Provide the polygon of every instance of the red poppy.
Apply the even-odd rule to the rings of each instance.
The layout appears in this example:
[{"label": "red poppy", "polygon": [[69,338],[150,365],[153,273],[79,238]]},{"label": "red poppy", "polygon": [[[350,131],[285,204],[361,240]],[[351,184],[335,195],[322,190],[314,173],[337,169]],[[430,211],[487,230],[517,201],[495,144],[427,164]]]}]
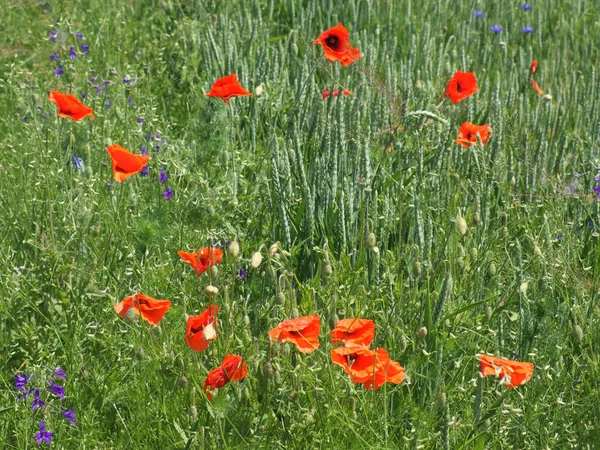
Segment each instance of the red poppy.
[{"label": "red poppy", "polygon": [[140,316],[151,324],[157,326],[160,321],[171,307],[171,302],[168,300],[157,300],[148,296],[139,293],[126,298],[116,305],[114,307],[115,312],[125,319],[128,310],[133,308],[135,314]]},{"label": "red poppy", "polygon": [[215,327],[219,326],[216,318],[216,314],[220,307],[216,305],[210,305],[201,314],[194,316],[190,316],[187,321],[185,343],[196,352],[203,351],[208,347],[211,340],[216,339]]},{"label": "red poppy", "polygon": [[484,144],[491,138],[492,134],[492,128],[487,124],[479,126],[473,124],[469,122],[464,122],[460,128],[458,134],[458,139],[455,140],[456,143],[464,147],[468,148],[472,145],[476,145],[478,141],[477,140],[477,135],[481,139],[481,143]]},{"label": "red poppy", "polygon": [[457,71],[450,80],[446,88],[445,95],[450,98],[453,104],[455,104],[477,92],[478,88],[474,74],[470,72],[465,72]]},{"label": "red poppy", "polygon": [[349,319],[344,319],[337,322],[334,329],[330,333],[332,344],[341,343],[346,344],[351,343],[359,345],[369,346],[374,338],[375,332],[375,324],[372,320],[366,319],[351,318]]},{"label": "red poppy", "polygon": [[87,116],[94,120],[94,116],[92,112],[92,108],[88,107],[83,104],[72,94],[65,94],[58,91],[50,91],[48,100],[55,103],[58,107],[58,117],[69,118],[73,120],[78,121]]},{"label": "red poppy", "polygon": [[205,380],[203,390],[207,395],[208,399],[211,400],[212,396],[210,392],[207,392],[207,387],[209,391],[222,387],[231,381],[238,381],[244,378],[247,374],[247,366],[242,357],[240,356],[228,354],[224,359],[219,367],[209,372],[208,376]]},{"label": "red poppy", "polygon": [[544,94],[544,93],[534,79],[533,78],[531,79],[532,85],[533,87],[536,92],[541,96],[545,95]]},{"label": "red poppy", "polygon": [[325,52],[324,57],[331,61],[339,61],[343,66],[347,66],[358,60],[361,56],[360,50],[352,47],[349,42],[349,34],[347,29],[340,23],[338,25],[323,32],[314,43],[315,46],[321,44]]},{"label": "red poppy", "polygon": [[534,367],[534,363],[513,361],[487,355],[479,354],[478,357],[481,368],[481,373],[483,377],[493,375],[497,376],[501,379],[501,383],[506,385],[509,388],[514,388],[528,381],[532,378]]},{"label": "red poppy", "polygon": [[340,96],[339,95],[339,90],[334,90],[333,92],[333,96],[336,97]]},{"label": "red poppy", "polygon": [[199,276],[208,269],[216,264],[221,263],[223,256],[223,252],[221,249],[213,247],[208,248],[204,247],[192,253],[182,251],[178,251],[178,255],[186,262],[189,263]]},{"label": "red poppy", "polygon": [[211,87],[211,90],[205,95],[208,96],[219,97],[227,104],[229,104],[229,99],[233,97],[242,96],[250,96],[252,94],[244,89],[239,83],[236,74],[232,74],[218,79]]},{"label": "red poppy", "polygon": [[536,72],[538,64],[537,60],[533,60],[529,68],[530,73],[533,74]]},{"label": "red poppy", "polygon": [[282,322],[276,327],[269,331],[269,336],[272,341],[277,341],[280,343],[292,342],[296,345],[298,350],[303,353],[309,353],[319,348],[320,320],[318,314],[286,320]]},{"label": "red poppy", "polygon": [[344,89],[342,92],[343,95],[347,95],[351,94],[351,91],[347,89]]},{"label": "red poppy", "polygon": [[323,101],[330,93],[330,90],[328,89],[324,91],[323,90],[322,96]]},{"label": "red poppy", "polygon": [[133,154],[119,145],[115,144],[105,148],[111,159],[114,179],[118,182],[122,183],[125,179],[138,173],[147,165],[151,155],[139,155]]}]

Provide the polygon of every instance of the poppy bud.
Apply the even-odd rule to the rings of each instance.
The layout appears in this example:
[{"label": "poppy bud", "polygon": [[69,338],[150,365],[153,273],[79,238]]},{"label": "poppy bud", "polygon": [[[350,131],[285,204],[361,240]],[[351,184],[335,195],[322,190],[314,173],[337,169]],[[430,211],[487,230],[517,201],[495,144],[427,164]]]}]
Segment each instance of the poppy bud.
[{"label": "poppy bud", "polygon": [[476,247],[472,247],[470,250],[470,254],[472,259],[476,259],[478,255],[478,249]]},{"label": "poppy bud", "polygon": [[227,250],[228,254],[228,256],[235,259],[239,254],[240,248],[239,243],[236,241],[232,241],[229,246]]},{"label": "poppy bud", "polygon": [[417,333],[417,337],[418,341],[422,341],[427,335],[428,331],[426,327],[421,327],[418,331]]},{"label": "poppy bud", "polygon": [[263,375],[264,377],[268,379],[273,377],[274,375],[274,370],[273,366],[269,361],[265,362],[262,369]]},{"label": "poppy bud", "polygon": [[243,321],[245,326],[249,326],[250,324],[250,320],[248,315],[246,313],[243,318]]},{"label": "poppy bud", "polygon": [[262,84],[258,86],[257,86],[255,90],[255,95],[257,96],[261,96],[264,92],[264,88]]},{"label": "poppy bud", "polygon": [[485,315],[489,322],[490,319],[491,321],[491,317],[493,312],[492,308],[488,305],[486,305],[485,310]]},{"label": "poppy bud", "polygon": [[280,291],[277,295],[277,297],[282,306],[283,305],[284,305],[286,301],[286,297],[284,293],[285,292]]},{"label": "poppy bud", "polygon": [[405,351],[407,347],[407,341],[405,335],[401,335],[400,342],[400,347],[401,351]]},{"label": "poppy bud", "polygon": [[466,221],[463,217],[458,217],[455,223],[457,232],[462,236],[464,236],[467,232],[468,231],[468,227]]},{"label": "poppy bud", "polygon": [[332,266],[330,264],[326,264],[323,269],[323,276],[327,279],[331,278],[333,270]]},{"label": "poppy bud", "polygon": [[420,278],[422,274],[422,267],[420,262],[416,260],[413,266],[413,274],[416,279]]},{"label": "poppy bud", "polygon": [[459,256],[456,261],[457,265],[460,270],[464,270],[465,266],[465,263],[464,258]]},{"label": "poppy bud", "polygon": [[269,249],[270,253],[271,256],[275,256],[278,250],[278,242],[276,242],[272,244]]},{"label": "poppy bud", "polygon": [[137,315],[135,314],[135,310],[134,308],[130,308],[127,312],[125,318],[125,320],[129,323],[133,323],[137,319]]},{"label": "poppy bud", "polygon": [[546,102],[551,102],[552,100],[552,96],[550,94],[546,94],[542,96],[542,100],[544,100]]},{"label": "poppy bud", "polygon": [[258,251],[253,254],[250,261],[250,265],[254,268],[258,268],[261,264],[262,262],[262,256],[261,252]]},{"label": "poppy bud", "polygon": [[542,253],[540,248],[536,245],[534,248],[534,256],[537,257],[542,257]]},{"label": "poppy bud", "polygon": [[513,187],[516,186],[517,181],[516,180],[515,176],[513,175],[511,179],[511,183]]},{"label": "poppy bud", "polygon": [[476,211],[473,215],[472,217],[472,221],[474,225],[478,225],[479,224],[481,219],[480,218],[480,213]]},{"label": "poppy bud", "polygon": [[423,84],[421,80],[419,79],[418,79],[415,84],[415,88],[417,91],[421,91],[423,88]]},{"label": "poppy bud", "polygon": [[297,56],[298,54],[298,47],[296,43],[292,43],[290,46],[290,51],[293,56]]},{"label": "poppy bud", "polygon": [[527,291],[528,285],[529,284],[525,281],[520,284],[519,290],[521,294],[525,295]]},{"label": "poppy bud", "polygon": [[214,266],[210,267],[210,273],[211,277],[213,280],[217,278],[218,278],[219,271],[217,267],[218,266]]},{"label": "poppy bud", "polygon": [[369,233],[367,237],[366,242],[367,247],[372,248],[374,248],[376,245],[376,238],[375,234],[371,232],[372,233]]},{"label": "poppy bud", "polygon": [[177,383],[180,388],[184,389],[188,388],[189,385],[188,380],[183,374],[178,380],[178,383]]},{"label": "poppy bud", "polygon": [[204,288],[204,293],[209,297],[213,297],[218,295],[219,291],[217,287],[215,286],[209,285]]},{"label": "poppy bud", "polygon": [[584,336],[582,328],[578,325],[574,325],[572,331],[571,336],[572,334],[572,338],[578,342],[580,342],[582,341]]},{"label": "poppy bud", "polygon": [[195,405],[192,405],[189,409],[189,416],[192,422],[194,422],[197,420],[198,416],[198,414],[197,409]]},{"label": "poppy bud", "polygon": [[494,263],[495,262],[491,262],[488,267],[488,276],[491,277],[495,276],[496,272],[496,267]]},{"label": "poppy bud", "polygon": [[291,315],[292,318],[296,318],[300,317],[300,314],[298,309],[296,308],[292,308]]}]

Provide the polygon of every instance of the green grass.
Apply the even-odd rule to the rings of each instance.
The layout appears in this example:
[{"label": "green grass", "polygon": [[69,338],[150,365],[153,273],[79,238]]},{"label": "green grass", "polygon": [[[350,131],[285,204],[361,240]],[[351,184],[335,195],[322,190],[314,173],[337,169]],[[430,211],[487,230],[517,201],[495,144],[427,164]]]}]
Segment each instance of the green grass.
[{"label": "green grass", "polygon": [[[600,291],[600,204],[594,191],[600,147],[599,8],[594,0],[544,0],[525,13],[519,1],[490,2],[427,0],[69,1],[0,0],[4,18],[0,40],[0,441],[7,450],[37,447],[34,436],[44,416],[56,449],[220,449],[224,448],[417,449],[596,449],[600,440]],[[367,392],[331,363],[328,332],[336,318],[363,317],[376,321],[375,348],[383,347],[406,368],[407,382]],[[77,427],[49,410],[34,412],[14,391],[14,374],[58,366],[67,370],[65,407],[76,409]],[[284,318],[316,313],[322,318],[321,348],[307,356],[269,341],[267,332]],[[203,288],[211,283],[219,288],[218,338],[201,354],[184,344],[185,316],[199,313],[209,302]],[[478,352],[535,363],[534,379],[511,391],[492,378],[479,379]],[[137,291],[174,303],[158,328],[124,321],[113,312],[113,305]],[[313,42],[321,32],[341,21],[364,56],[349,68],[327,62]],[[225,258],[215,274],[197,277],[176,253],[236,239],[242,244],[239,259]],[[145,144],[152,155],[149,175],[114,183],[105,147],[115,142],[137,153]],[[220,389],[210,403],[202,392],[204,378],[229,353],[241,354],[249,365],[247,378]],[[97,119],[77,123],[57,117],[46,91],[85,93]],[[246,89],[264,88],[263,94],[233,99],[230,106],[204,95],[217,78],[235,72]],[[443,96],[446,83],[457,69],[475,72],[480,91],[456,106]],[[491,125],[494,137],[483,147],[464,149],[453,142],[463,121]],[[539,60],[536,81],[553,100],[545,101],[530,87],[529,63]],[[353,95],[321,100],[322,90],[350,89]],[[55,78],[51,52],[59,53],[66,75]],[[470,227],[464,236],[456,231],[455,218],[464,217]],[[250,256],[262,247],[263,264],[251,269]],[[78,30],[91,49],[85,59],[79,49]],[[276,241],[286,252],[270,257],[267,249]],[[71,155],[83,158],[84,171],[73,170]],[[368,233],[375,233],[378,253],[366,244]],[[160,195],[168,184],[176,195],[168,202]],[[157,180],[160,167],[170,175],[164,186]],[[576,324],[584,330],[581,342],[571,335]],[[111,80],[104,93],[95,93],[102,80]],[[417,331],[426,325],[427,337],[418,343]],[[52,28],[60,32],[55,44],[47,37]],[[249,272],[245,281],[238,278],[238,265]],[[497,36],[489,30],[494,23],[504,28]],[[535,28],[531,36],[521,32],[522,25]],[[475,8],[485,12],[484,20],[473,17]],[[136,80],[134,87],[121,81],[126,75]],[[68,59],[73,44],[79,57]]]}]

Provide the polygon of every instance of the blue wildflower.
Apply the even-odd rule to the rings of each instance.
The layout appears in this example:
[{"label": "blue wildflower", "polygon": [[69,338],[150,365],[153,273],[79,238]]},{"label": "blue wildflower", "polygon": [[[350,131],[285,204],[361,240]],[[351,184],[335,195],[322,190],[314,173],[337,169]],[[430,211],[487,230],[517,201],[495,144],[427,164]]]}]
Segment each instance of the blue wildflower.
[{"label": "blue wildflower", "polygon": [[496,34],[498,34],[503,30],[499,25],[495,24],[489,29]]},{"label": "blue wildflower", "polygon": [[51,438],[52,438],[54,434],[45,430],[45,422],[41,420],[40,425],[40,432],[36,434],[35,435],[34,437],[37,441],[38,445],[41,445],[43,442],[47,444],[51,444]]},{"label": "blue wildflower", "polygon": [[563,240],[563,233],[559,233],[556,237],[556,239],[559,243],[560,242]]},{"label": "blue wildflower", "polygon": [[596,186],[592,188],[592,189],[597,195],[600,200],[600,186]]},{"label": "blue wildflower", "polygon": [[[143,176],[148,176],[149,174],[149,168],[147,164],[146,166],[144,166],[140,172],[140,175]],[[142,154],[144,154],[143,152]],[[146,152],[145,154],[147,154]]]},{"label": "blue wildflower", "polygon": [[60,61],[60,58],[56,51],[55,51],[49,56],[49,60],[54,62],[59,61]]},{"label": "blue wildflower", "polygon": [[71,46],[69,51],[69,55],[70,59],[74,59],[78,56],[77,55],[75,51],[73,46]]},{"label": "blue wildflower", "polygon": [[70,410],[62,412],[62,414],[72,425],[76,425],[76,420],[74,416],[76,412],[76,410]]},{"label": "blue wildflower", "polygon": [[474,12],[474,16],[477,18],[482,19],[486,16],[485,15],[482,11],[476,10]]},{"label": "blue wildflower", "polygon": [[137,118],[137,122],[140,126],[141,125],[143,124],[143,120],[145,120],[141,117],[139,117]]},{"label": "blue wildflower", "polygon": [[50,41],[55,42],[56,42],[57,39],[59,39],[57,30],[56,32],[54,29],[49,32],[49,37]]},{"label": "blue wildflower", "polygon": [[16,373],[15,378],[15,390],[17,391],[21,391],[26,392],[26,387],[25,387],[28,381],[30,380],[31,376],[30,374],[25,374],[21,375]]},{"label": "blue wildflower", "polygon": [[164,183],[168,180],[168,176],[166,172],[165,172],[161,169],[159,169],[159,181],[160,183]]},{"label": "blue wildflower", "polygon": [[35,389],[34,392],[34,399],[32,405],[32,411],[34,411],[38,408],[42,409],[44,407],[45,403],[40,397],[40,393],[39,389]]},{"label": "blue wildflower", "polygon": [[238,277],[243,280],[245,280],[247,276],[247,273],[242,267],[238,266]]},{"label": "blue wildflower", "polygon": [[61,379],[66,381],[66,371],[63,369],[59,367],[57,367],[53,372],[55,376],[56,376]]},{"label": "blue wildflower", "polygon": [[174,194],[170,186],[169,186],[162,194],[165,199],[167,200],[171,199],[174,195]]},{"label": "blue wildflower", "polygon": [[65,398],[64,393],[64,387],[56,384],[55,383],[51,381],[49,384],[49,389],[51,393],[60,398],[63,399]]},{"label": "blue wildflower", "polygon": [[143,155],[147,155],[150,153],[147,150],[147,149],[146,145],[142,145],[141,150],[141,154]]},{"label": "blue wildflower", "polygon": [[89,51],[89,45],[87,44],[82,44],[81,47],[81,51],[82,49],[83,53],[87,55]]},{"label": "blue wildflower", "polygon": [[58,77],[63,76],[65,72],[64,72],[63,68],[63,64],[61,63],[58,68],[54,70],[54,75]]},{"label": "blue wildflower", "polygon": [[83,38],[83,34],[81,32],[77,32],[79,33],[76,33],[76,37],[80,40],[84,39]]},{"label": "blue wildflower", "polygon": [[533,33],[533,28],[525,26],[526,27],[522,27],[522,31],[527,34],[529,34]]},{"label": "blue wildflower", "polygon": [[522,6],[523,10],[526,11],[532,11],[532,6],[527,3],[524,3]]},{"label": "blue wildflower", "polygon": [[128,97],[127,102],[130,106],[131,105],[133,104],[133,100],[132,97]]},{"label": "blue wildflower", "polygon": [[[74,170],[83,170],[83,159],[78,157],[74,154],[72,156],[72,163]],[[66,379],[59,376],[59,378]],[[61,368],[62,373],[64,373]],[[54,372],[55,372],[56,375],[56,369]]]},{"label": "blue wildflower", "polygon": [[106,101],[105,103],[105,107],[108,109],[110,109],[112,105],[111,105],[110,101]]},{"label": "blue wildflower", "polygon": [[122,83],[125,84],[129,83],[131,81],[128,75],[127,75],[122,79]]}]

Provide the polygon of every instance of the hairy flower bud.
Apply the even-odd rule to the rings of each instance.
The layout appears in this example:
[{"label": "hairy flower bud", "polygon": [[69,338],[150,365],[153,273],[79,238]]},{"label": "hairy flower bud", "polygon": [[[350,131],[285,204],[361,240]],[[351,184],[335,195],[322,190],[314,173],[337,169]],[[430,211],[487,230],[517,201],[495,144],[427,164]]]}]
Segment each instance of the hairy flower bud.
[{"label": "hairy flower bud", "polygon": [[458,217],[455,223],[457,232],[462,236],[464,236],[467,232],[468,231],[468,227],[466,221],[463,217]]},{"label": "hairy flower bud", "polygon": [[227,250],[228,256],[235,259],[239,254],[240,250],[240,247],[238,242],[236,241],[231,241]]},{"label": "hairy flower bud", "polygon": [[428,331],[426,327],[421,327],[418,331],[417,333],[417,337],[418,341],[422,341],[427,335]]},{"label": "hairy flower bud", "polygon": [[263,257],[262,256],[261,252],[257,251],[259,252],[255,252],[252,256],[250,262],[251,267],[255,268],[255,269],[259,267],[261,265]]},{"label": "hairy flower bud", "polygon": [[218,295],[219,291],[217,287],[215,286],[209,285],[204,288],[204,293],[209,297],[213,297]]},{"label": "hairy flower bud", "polygon": [[582,328],[578,325],[574,325],[572,331],[572,338],[578,342],[580,342],[583,340],[584,334]]},{"label": "hairy flower bud", "polygon": [[371,232],[372,233],[369,233],[366,239],[366,243],[367,247],[372,248],[374,248],[376,245],[376,238],[375,234]]}]

